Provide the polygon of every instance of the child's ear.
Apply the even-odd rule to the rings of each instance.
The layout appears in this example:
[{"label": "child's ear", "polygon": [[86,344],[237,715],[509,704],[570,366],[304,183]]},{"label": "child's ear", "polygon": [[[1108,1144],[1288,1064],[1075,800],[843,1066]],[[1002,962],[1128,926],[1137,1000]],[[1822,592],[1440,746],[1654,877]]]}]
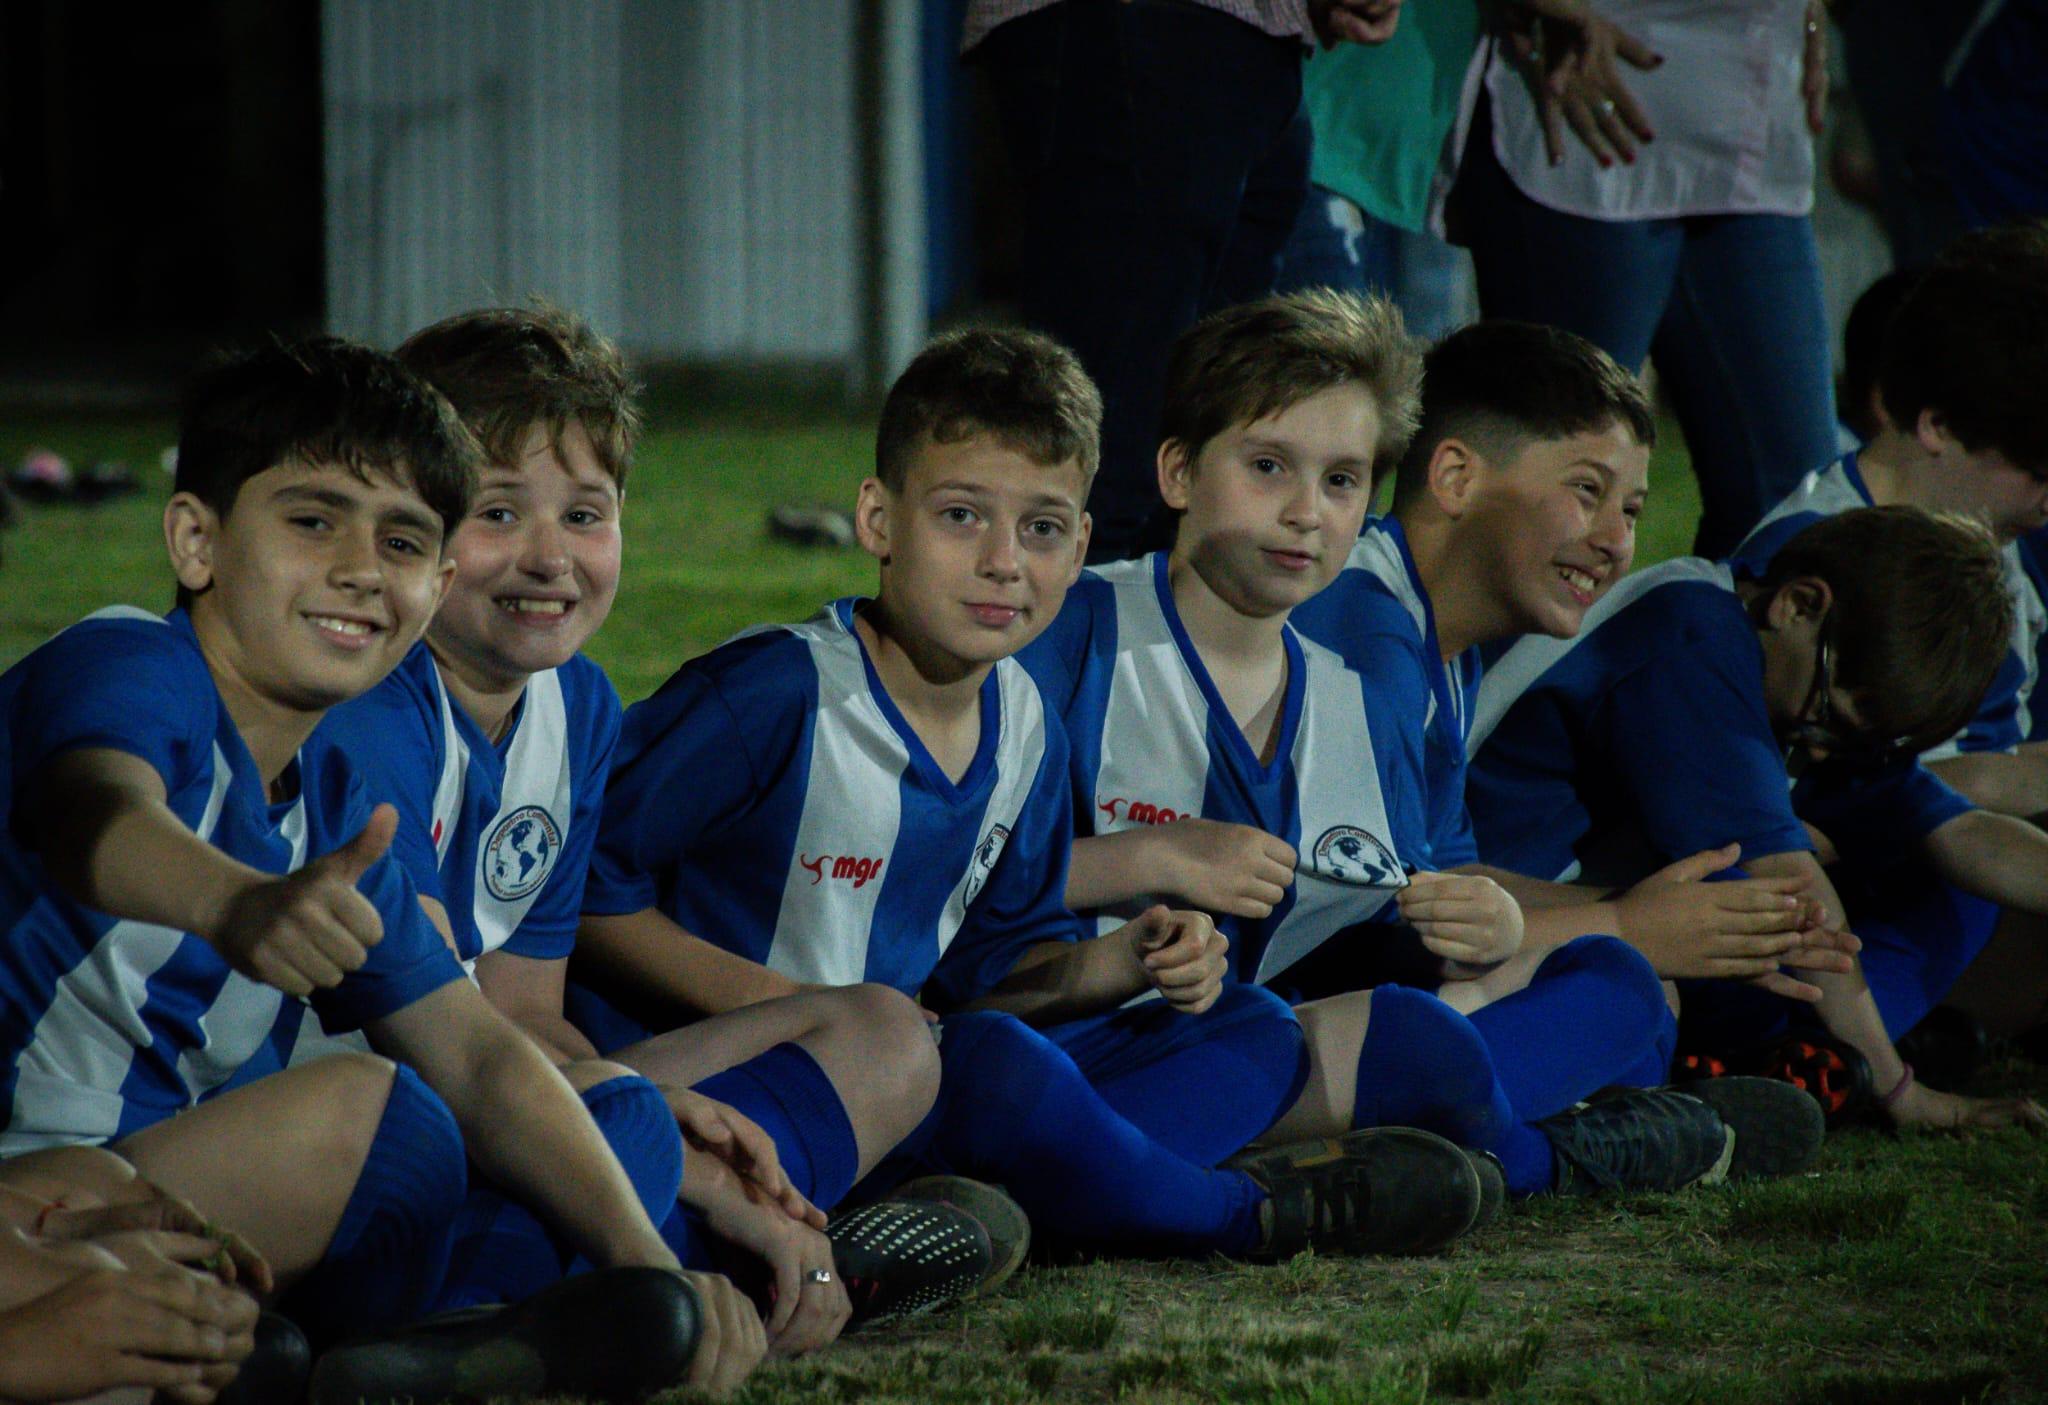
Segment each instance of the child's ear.
[{"label": "child's ear", "polygon": [[889,519],[893,496],[879,478],[870,476],[860,484],[854,515],[855,534],[860,547],[884,565],[890,564]]},{"label": "child's ear", "polygon": [[1832,607],[1832,589],[1825,580],[1815,576],[1801,576],[1780,586],[1766,607],[1766,622],[1772,629],[1817,631]]},{"label": "child's ear", "polygon": [[1068,582],[1070,586],[1076,581],[1085,564],[1087,551],[1092,534],[1092,517],[1084,510],[1080,515],[1074,537],[1074,554],[1071,573]]},{"label": "child's ear", "polygon": [[1454,520],[1461,517],[1470,507],[1478,485],[1479,456],[1464,440],[1448,436],[1438,443],[1432,452],[1425,471],[1425,480],[1430,496],[1441,512]]},{"label": "child's ear", "polygon": [[1161,442],[1157,452],[1157,470],[1159,487],[1162,498],[1168,507],[1177,511],[1186,511],[1189,500],[1189,485],[1193,469],[1192,460],[1185,444],[1178,440],[1171,439]]},{"label": "child's ear", "polygon": [[191,492],[180,492],[173,495],[165,507],[163,522],[165,541],[174,572],[181,587],[195,593],[206,590],[213,582],[213,549],[219,526],[219,519],[213,510]]},{"label": "child's ear", "polygon": [[436,613],[444,602],[456,573],[456,563],[452,556],[444,555],[440,561],[437,573],[434,608]]},{"label": "child's ear", "polygon": [[1912,428],[1914,437],[1922,449],[1931,455],[1940,455],[1955,445],[1956,441],[1941,411],[1931,408],[1923,408],[1919,413]]}]

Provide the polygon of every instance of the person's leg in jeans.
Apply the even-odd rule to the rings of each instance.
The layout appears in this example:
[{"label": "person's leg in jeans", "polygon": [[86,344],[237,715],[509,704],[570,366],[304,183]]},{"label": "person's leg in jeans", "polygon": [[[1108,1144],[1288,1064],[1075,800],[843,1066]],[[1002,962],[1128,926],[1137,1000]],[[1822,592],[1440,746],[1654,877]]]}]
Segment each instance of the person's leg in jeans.
[{"label": "person's leg in jeans", "polygon": [[1247,174],[1230,238],[1201,303],[1202,314],[1264,297],[1274,290],[1281,273],[1284,252],[1312,191],[1309,181],[1312,133],[1305,106],[1298,105],[1292,117],[1259,156]]},{"label": "person's leg in jeans", "polygon": [[1095,525],[1090,557],[1103,561],[1136,552],[1156,508],[1154,459],[1167,351],[1174,338],[1197,318],[1238,225],[1240,208],[1253,173],[1295,117],[1300,103],[1300,46],[1203,6],[1117,0],[1066,0],[997,27],[971,55],[991,83],[1026,213],[1024,311],[1027,321],[1071,345],[1104,393],[1103,462],[1089,502]]},{"label": "person's leg in jeans", "polygon": [[1802,216],[1736,215],[1687,218],[1675,285],[1651,352],[1679,419],[1701,489],[1703,511],[1694,548],[1699,555],[1717,557],[1733,549],[1761,517],[1809,472],[1839,457],[1833,400],[1832,363],[1816,247],[1810,220]]},{"label": "person's leg in jeans", "polygon": [[1282,293],[1320,286],[1360,293],[1388,288],[1392,270],[1389,254],[1391,227],[1371,218],[1349,199],[1324,187],[1312,186],[1302,205],[1284,251],[1274,289]]}]

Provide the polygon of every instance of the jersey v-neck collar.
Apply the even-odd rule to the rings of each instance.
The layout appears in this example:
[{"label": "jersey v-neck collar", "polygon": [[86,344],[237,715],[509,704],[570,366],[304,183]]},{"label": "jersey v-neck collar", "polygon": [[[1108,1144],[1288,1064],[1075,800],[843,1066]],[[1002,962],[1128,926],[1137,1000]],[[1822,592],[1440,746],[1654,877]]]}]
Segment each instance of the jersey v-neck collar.
[{"label": "jersey v-neck collar", "polygon": [[949,777],[891,697],[854,622],[855,612],[865,599],[849,598],[834,602],[833,617],[858,649],[870,695],[881,715],[905,747],[910,763],[928,789],[939,795],[955,799],[972,794],[982,785],[995,765],[1002,721],[1001,690],[997,675],[1000,663],[990,668],[978,691],[980,730],[974,755],[957,783]]},{"label": "jersey v-neck collar", "polygon": [[1171,590],[1168,571],[1169,553],[1162,551],[1153,554],[1153,583],[1160,611],[1185,669],[1200,691],[1212,716],[1221,719],[1223,744],[1243,773],[1262,782],[1271,781],[1289,764],[1298,733],[1305,694],[1305,662],[1299,640],[1291,625],[1283,625],[1282,638],[1287,667],[1279,729],[1271,762],[1263,762],[1230,711],[1187,632]]}]

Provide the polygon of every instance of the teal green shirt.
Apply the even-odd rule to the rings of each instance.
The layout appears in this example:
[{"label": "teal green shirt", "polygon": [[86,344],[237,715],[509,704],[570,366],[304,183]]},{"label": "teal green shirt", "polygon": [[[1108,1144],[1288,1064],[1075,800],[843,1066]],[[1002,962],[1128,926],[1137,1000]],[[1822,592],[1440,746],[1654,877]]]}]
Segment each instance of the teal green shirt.
[{"label": "teal green shirt", "polygon": [[1305,69],[1304,98],[1315,135],[1311,180],[1350,199],[1375,218],[1417,232],[1423,228],[1431,184],[1443,142],[1456,119],[1462,87],[1481,29],[1474,0],[1411,0],[1403,8],[1396,34],[1384,45],[1369,47],[1348,43],[1315,55]]}]

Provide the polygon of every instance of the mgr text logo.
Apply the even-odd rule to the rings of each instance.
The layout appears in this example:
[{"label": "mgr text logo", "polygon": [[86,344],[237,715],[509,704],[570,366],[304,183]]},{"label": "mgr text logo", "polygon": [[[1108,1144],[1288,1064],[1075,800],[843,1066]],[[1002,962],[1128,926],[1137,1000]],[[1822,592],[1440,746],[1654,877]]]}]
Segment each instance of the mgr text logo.
[{"label": "mgr text logo", "polygon": [[880,874],[885,862],[883,858],[875,858],[822,854],[814,858],[799,854],[799,866],[811,873],[814,887],[827,878],[850,883],[853,888],[858,889]]},{"label": "mgr text logo", "polygon": [[1121,797],[1111,797],[1097,802],[1097,806],[1113,825],[1121,819],[1124,823],[1136,825],[1156,825],[1170,823],[1188,816],[1184,813],[1146,801]]}]

